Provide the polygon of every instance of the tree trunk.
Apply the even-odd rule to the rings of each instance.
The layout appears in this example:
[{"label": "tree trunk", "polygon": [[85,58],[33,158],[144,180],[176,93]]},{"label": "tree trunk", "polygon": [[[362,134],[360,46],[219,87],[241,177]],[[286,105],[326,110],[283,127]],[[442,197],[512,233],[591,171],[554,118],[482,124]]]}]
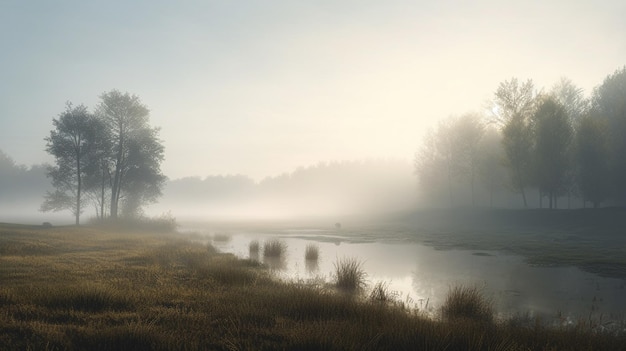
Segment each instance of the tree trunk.
[{"label": "tree trunk", "polygon": [[553,197],[552,192],[551,190],[548,194],[549,198],[549,209],[552,209],[553,207]]},{"label": "tree trunk", "polygon": [[80,138],[78,141],[78,146],[76,150],[76,154],[77,176],[77,192],[76,201],[75,226],[79,226],[80,222],[81,204],[81,195],[82,185],[81,170],[80,155],[81,157],[80,148]]},{"label": "tree trunk", "polygon": [[103,166],[102,169],[101,188],[101,192],[100,211],[100,218],[103,219],[104,219],[104,212],[105,192],[105,170]]},{"label": "tree trunk", "polygon": [[111,202],[110,215],[113,219],[118,217],[118,205],[120,189],[121,181],[121,170],[123,159],[124,137],[124,130],[120,128],[119,146],[116,158],[115,170],[115,174],[112,187],[111,196]]},{"label": "tree trunk", "polygon": [[554,196],[554,209],[557,209],[558,205],[557,204],[558,196],[556,195],[556,191],[553,196]]},{"label": "tree trunk", "polygon": [[475,207],[475,196],[474,179],[474,173],[472,169],[471,176],[471,191],[472,203],[472,207]]}]

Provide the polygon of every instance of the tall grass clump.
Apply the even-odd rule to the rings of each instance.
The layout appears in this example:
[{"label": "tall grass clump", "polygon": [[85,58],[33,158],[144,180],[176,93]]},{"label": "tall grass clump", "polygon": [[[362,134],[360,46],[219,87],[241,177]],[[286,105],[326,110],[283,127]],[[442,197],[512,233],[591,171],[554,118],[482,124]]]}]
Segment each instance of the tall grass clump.
[{"label": "tall grass clump", "polygon": [[308,260],[318,260],[319,254],[319,247],[315,244],[307,244],[305,251],[305,259]]},{"label": "tall grass clump", "polygon": [[395,302],[398,296],[398,293],[394,291],[390,291],[388,282],[378,281],[374,286],[372,290],[369,295],[369,299],[373,302],[384,303],[382,304]]},{"label": "tall grass clump", "polygon": [[448,294],[442,308],[442,313],[444,318],[449,320],[460,319],[469,319],[478,321],[491,322],[493,318],[493,313],[491,305],[489,301],[487,301],[479,289],[475,287],[459,286],[455,286]]},{"label": "tall grass clump", "polygon": [[334,263],[336,284],[335,284],[338,289],[348,292],[360,292],[365,288],[366,284],[365,280],[367,275],[362,266],[362,262],[355,258],[343,258]]},{"label": "tall grass clump", "polygon": [[268,257],[277,258],[283,257],[286,252],[287,247],[285,243],[277,239],[272,239],[267,241],[264,245],[263,250],[264,257]]},{"label": "tall grass clump", "polygon": [[254,240],[249,243],[249,253],[252,255],[258,255],[260,247],[259,241],[258,240]]}]

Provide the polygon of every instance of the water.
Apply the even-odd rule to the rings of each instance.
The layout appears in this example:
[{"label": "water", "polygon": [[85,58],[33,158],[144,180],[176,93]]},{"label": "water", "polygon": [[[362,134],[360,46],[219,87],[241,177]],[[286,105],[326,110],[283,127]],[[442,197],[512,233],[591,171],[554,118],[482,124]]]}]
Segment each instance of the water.
[{"label": "water", "polygon": [[[225,235],[213,235],[212,244],[222,251],[232,253],[241,258],[250,258],[249,243],[255,239],[261,243],[260,257],[253,257],[263,261],[262,246],[266,240],[278,238],[287,244],[287,255],[279,262],[264,260],[278,278],[288,280],[308,280],[323,279],[328,282],[332,281],[334,266],[338,259],[350,257],[361,261],[366,272],[369,286],[381,281],[386,282],[390,290],[396,292],[399,299],[417,308],[432,314],[436,314],[450,288],[460,285],[478,286],[492,302],[499,317],[525,316],[532,318],[537,317],[561,323],[574,323],[581,320],[594,322],[623,321],[626,311],[626,295],[625,282],[620,279],[604,278],[573,267],[556,267],[534,266],[526,263],[522,257],[487,251],[449,250],[439,250],[414,242],[387,242],[381,239],[365,242],[355,241],[356,235],[343,236],[341,230],[311,229],[282,229],[273,231],[259,230],[234,230]],[[310,262],[305,260],[305,246],[312,243],[319,247],[319,260]]]}]

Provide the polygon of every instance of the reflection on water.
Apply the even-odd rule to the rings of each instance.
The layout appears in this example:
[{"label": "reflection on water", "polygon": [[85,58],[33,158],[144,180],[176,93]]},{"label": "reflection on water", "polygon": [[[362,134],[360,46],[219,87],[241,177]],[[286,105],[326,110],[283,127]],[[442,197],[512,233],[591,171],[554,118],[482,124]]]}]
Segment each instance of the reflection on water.
[{"label": "reflection on water", "polygon": [[305,259],[305,266],[306,270],[309,275],[314,275],[318,273],[319,271],[319,264],[317,259],[313,260],[314,259]]},{"label": "reflection on water", "polygon": [[283,256],[279,256],[281,257],[264,257],[263,262],[267,265],[271,272],[272,271],[277,271],[282,272],[286,271],[288,266],[287,261],[287,259]]},{"label": "reflection on water", "polygon": [[[334,270],[333,263],[344,257],[353,257],[362,261],[370,287],[379,281],[388,282],[390,291],[397,293],[401,300],[412,301],[416,307],[436,313],[451,288],[461,284],[479,287],[493,303],[496,310],[503,316],[527,314],[531,317],[537,316],[558,317],[566,321],[591,318],[615,319],[622,320],[626,314],[626,303],[623,298],[626,292],[623,280],[600,277],[573,267],[544,267],[528,265],[521,257],[492,252],[481,252],[458,250],[438,250],[416,243],[395,243],[377,242],[356,242],[341,236],[339,231],[313,230],[285,230],[272,233],[254,232],[232,232],[228,241],[213,241],[214,245],[222,251],[232,253],[240,257],[263,261],[281,279],[317,280],[321,278],[330,281]],[[249,250],[249,244],[256,239],[261,242],[278,237],[287,245],[287,252],[279,258],[259,257],[258,250],[255,254]],[[318,260],[305,260],[306,244],[315,243],[319,249]]]}]

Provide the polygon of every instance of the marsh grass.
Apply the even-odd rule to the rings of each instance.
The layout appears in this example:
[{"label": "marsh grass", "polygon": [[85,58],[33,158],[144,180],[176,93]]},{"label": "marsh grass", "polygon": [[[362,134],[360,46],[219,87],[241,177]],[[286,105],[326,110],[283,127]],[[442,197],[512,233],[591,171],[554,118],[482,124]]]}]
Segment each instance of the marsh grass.
[{"label": "marsh grass", "polygon": [[119,290],[114,287],[100,284],[95,284],[83,283],[83,284],[49,287],[45,290],[41,289],[33,289],[29,291],[30,297],[36,303],[53,309],[74,310],[90,312],[97,312],[105,310],[121,311],[134,307],[135,303],[132,292]]},{"label": "marsh grass", "polygon": [[252,255],[258,255],[259,253],[260,248],[260,244],[258,240],[254,240],[249,243],[249,253]]},{"label": "marsh grass", "polygon": [[310,261],[314,261],[318,260],[319,256],[319,246],[315,244],[307,244],[305,250],[305,259]]},{"label": "marsh grass", "polygon": [[395,303],[399,303],[398,299],[399,295],[398,293],[389,289],[389,283],[387,282],[380,281],[375,284],[370,293],[368,297],[370,301],[378,303],[388,304]]},{"label": "marsh grass", "polygon": [[144,217],[132,218],[128,217],[108,218],[92,218],[88,221],[89,225],[112,231],[147,231],[153,233],[171,233],[177,230],[178,225],[175,218],[170,212],[154,217]]},{"label": "marsh grass", "polygon": [[[0,225],[0,243],[11,241],[23,244],[38,242],[54,248],[56,254],[0,255],[0,350],[226,350],[241,349],[264,350],[525,350],[626,350],[626,335],[593,331],[586,325],[548,329],[540,323],[520,327],[509,323],[486,323],[466,318],[432,320],[389,304],[370,303],[359,298],[347,298],[322,284],[314,286],[276,281],[259,262],[236,259],[233,255],[222,254],[208,246],[197,244],[180,234],[168,236],[147,234],[143,232],[119,234],[90,228],[8,229]],[[346,265],[365,275],[358,260]],[[384,283],[381,287],[384,296],[390,296]]]},{"label": "marsh grass", "polygon": [[445,319],[455,319],[464,318],[477,321],[490,322],[493,320],[493,311],[490,302],[486,299],[481,291],[477,287],[457,286],[450,290],[442,307],[442,314]]},{"label": "marsh grass", "polygon": [[334,263],[335,273],[335,286],[340,290],[352,293],[361,292],[366,286],[366,281],[367,273],[364,271],[362,262],[355,258],[343,258]]},{"label": "marsh grass", "polygon": [[282,241],[278,239],[271,239],[267,240],[263,246],[263,253],[264,257],[279,258],[284,257],[287,249],[287,245]]}]

